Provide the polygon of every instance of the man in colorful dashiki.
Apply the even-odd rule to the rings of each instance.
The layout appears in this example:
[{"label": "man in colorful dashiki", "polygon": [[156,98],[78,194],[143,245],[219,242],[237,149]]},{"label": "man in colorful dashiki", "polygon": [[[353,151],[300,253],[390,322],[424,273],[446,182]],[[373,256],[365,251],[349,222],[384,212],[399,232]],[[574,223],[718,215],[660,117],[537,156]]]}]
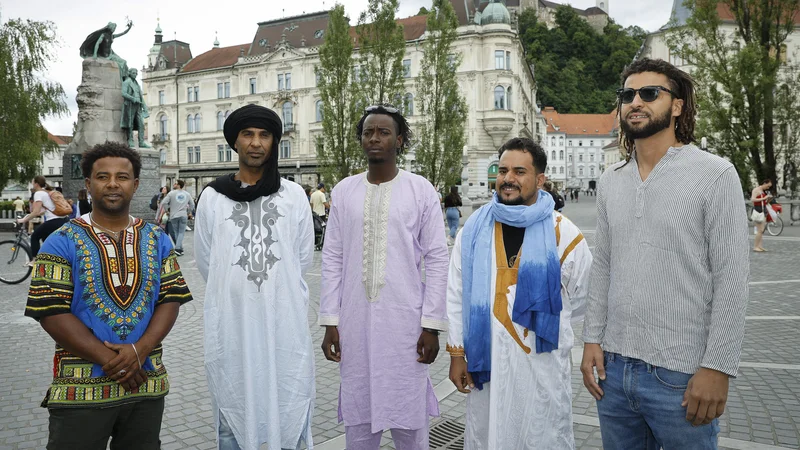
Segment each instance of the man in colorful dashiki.
[{"label": "man in colorful dashiki", "polygon": [[409,142],[410,130],[406,120],[393,106],[369,106],[357,126],[357,134],[368,161],[368,172],[343,179],[333,190],[322,260],[322,280],[319,325],[327,327],[322,349],[327,360],[340,362],[341,384],[339,402],[339,420],[345,423],[346,447],[350,450],[379,449],[382,431],[390,429],[397,449],[428,449],[429,416],[438,416],[439,410],[427,367],[434,361],[439,351],[439,332],[447,329],[446,303],[447,249],[443,219],[437,191],[425,178],[397,168],[397,156]]},{"label": "man in colorful dashiki", "polygon": [[308,321],[309,289],[303,277],[313,260],[314,230],[310,206],[302,186],[280,177],[277,164],[283,124],[276,113],[262,106],[248,105],[234,111],[225,121],[223,131],[228,144],[238,153],[239,171],[216,179],[203,191],[197,210],[195,234],[195,256],[200,273],[207,281],[205,297],[205,364],[219,446],[223,450],[257,450],[265,443],[269,449],[296,449],[304,442],[310,449],[313,444],[311,430],[315,393],[314,358]]},{"label": "man in colorful dashiki", "polygon": [[34,318],[56,342],[53,381],[42,404],[50,413],[48,449],[105,449],[109,439],[114,449],[156,450],[160,448],[159,433],[169,381],[162,359],[162,342],[175,323],[180,305],[193,299],[182,275],[170,240],[160,228],[129,215],[130,202],[138,186],[141,163],[139,154],[123,144],[107,142],[85,151],[81,164],[86,186],[93,199],[93,211],[60,227],[45,242],[36,260],[25,315]]},{"label": "man in colorful dashiki", "polygon": [[496,193],[492,201],[472,214],[458,235],[451,255],[447,298],[450,329],[447,348],[451,356],[450,378],[460,392],[468,393],[465,449],[520,449],[565,450],[574,448],[571,396],[571,352],[574,342],[572,323],[582,320],[592,256],[580,230],[567,218],[554,210],[554,198],[543,189],[547,158],[542,148],[530,139],[513,138],[500,149]]}]

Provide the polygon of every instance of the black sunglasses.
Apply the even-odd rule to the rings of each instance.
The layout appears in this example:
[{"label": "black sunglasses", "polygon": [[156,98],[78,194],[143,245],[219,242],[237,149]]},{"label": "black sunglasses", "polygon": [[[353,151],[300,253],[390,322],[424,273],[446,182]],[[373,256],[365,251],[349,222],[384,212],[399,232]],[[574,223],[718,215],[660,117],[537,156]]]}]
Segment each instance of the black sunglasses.
[{"label": "black sunglasses", "polygon": [[395,114],[399,112],[399,110],[393,107],[385,105],[373,105],[365,108],[365,113],[370,113],[375,111],[382,110],[387,112],[391,114]]},{"label": "black sunglasses", "polygon": [[646,86],[638,89],[628,88],[622,88],[617,90],[617,96],[621,103],[626,104],[632,103],[634,101],[637,91],[643,102],[650,102],[655,101],[658,97],[661,90],[669,93],[676,98],[679,98],[678,94],[668,88],[661,86]]}]

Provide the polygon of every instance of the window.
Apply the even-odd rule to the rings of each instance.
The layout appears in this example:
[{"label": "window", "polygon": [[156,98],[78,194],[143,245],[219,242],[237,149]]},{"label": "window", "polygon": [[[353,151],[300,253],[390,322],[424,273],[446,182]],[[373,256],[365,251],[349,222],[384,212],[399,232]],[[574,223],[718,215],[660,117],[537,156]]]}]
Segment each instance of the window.
[{"label": "window", "polygon": [[54,173],[54,168],[52,167],[48,167],[48,175],[53,175]]},{"label": "window", "polygon": [[[512,110],[512,89],[510,86],[507,88],[506,99],[506,105],[508,110]],[[536,131],[539,132],[539,123],[536,123]]]},{"label": "window", "polygon": [[[555,146],[556,140],[555,142],[555,137],[551,137],[551,146]],[[555,157],[556,156],[552,157],[555,158]]]},{"label": "window", "polygon": [[293,123],[292,116],[292,103],[288,101],[283,104],[282,109],[282,119],[284,126],[284,131],[290,128]]},{"label": "window", "polygon": [[564,174],[564,167],[560,167],[559,169],[559,173],[562,174]]},{"label": "window", "polygon": [[317,100],[315,106],[315,117],[317,122],[321,122],[323,119],[323,104],[321,100]]},{"label": "window", "polygon": [[287,91],[292,89],[291,82],[291,73],[286,73],[285,76],[285,81]]},{"label": "window", "polygon": [[507,70],[511,70],[511,53],[512,52],[508,51],[506,53],[506,58],[505,63],[506,61],[505,69]]},{"label": "window", "polygon": [[291,158],[291,142],[288,140],[282,140],[280,143],[280,151],[279,155],[280,159],[286,159]]},{"label": "window", "polygon": [[551,160],[555,160],[555,158],[556,154],[554,150],[551,153]]},{"label": "window", "polygon": [[405,95],[405,114],[408,116],[413,116],[414,114],[414,103],[413,96],[410,92]]},{"label": "window", "polygon": [[217,112],[217,121],[216,130],[218,131],[223,130],[225,117],[222,111]]},{"label": "window", "polygon": [[188,156],[187,161],[190,165],[191,164],[194,162],[194,154],[193,147],[187,147],[188,152],[187,150]]},{"label": "window", "polygon": [[564,154],[563,150],[560,150],[559,153],[559,158],[557,159],[562,160],[564,159]]},{"label": "window", "polygon": [[278,74],[278,90],[283,90],[284,88],[284,78],[283,74]]},{"label": "window", "polygon": [[410,59],[406,59],[402,61],[403,69],[403,77],[408,79],[411,75],[411,61]]},{"label": "window", "polygon": [[159,105],[164,105],[165,103],[165,91],[161,90],[159,92],[158,90]]},{"label": "window", "polygon": [[590,176],[594,177],[595,175],[595,168],[596,167],[592,166],[590,168]]},{"label": "window", "polygon": [[579,141],[578,144],[578,146],[582,146],[582,141]]},{"label": "window", "polygon": [[167,161],[167,154],[166,150],[162,148],[162,149],[159,150],[160,158],[160,165],[165,165]]},{"label": "window", "polygon": [[505,89],[501,86],[496,86],[494,90],[494,109],[506,109],[506,96]]},{"label": "window", "polygon": [[231,92],[231,87],[230,82],[225,82],[224,85],[224,90],[225,98],[230,98]]},{"label": "window", "polygon": [[226,161],[228,162],[232,161],[232,149],[230,146],[226,145]]},{"label": "window", "polygon": [[194,100],[195,102],[199,101],[199,86],[194,86]]},{"label": "window", "polygon": [[573,141],[571,140],[569,140],[569,144],[568,144],[571,148],[573,145]]},{"label": "window", "polygon": [[196,146],[194,147],[195,151],[195,163],[200,163],[201,161],[201,157],[200,146]]},{"label": "window", "polygon": [[194,133],[194,119],[192,115],[188,115],[190,116],[187,116],[187,133]]},{"label": "window", "polygon": [[560,137],[559,138],[559,145],[563,145],[564,139],[564,137],[562,136]]},{"label": "window", "polygon": [[195,133],[198,133],[202,131],[202,117],[199,113],[194,116],[194,127]]},{"label": "window", "polygon": [[319,68],[316,68],[315,71],[315,86],[319,86],[321,78],[319,71]]},{"label": "window", "polygon": [[579,162],[583,162],[583,154],[579,154],[578,159]]},{"label": "window", "polygon": [[160,116],[159,121],[159,133],[162,140],[166,140],[166,136],[168,128],[167,123],[167,117],[165,114]]},{"label": "window", "polygon": [[192,87],[187,87],[187,102],[191,102],[193,101],[192,99],[193,91]]},{"label": "window", "polygon": [[218,155],[218,162],[223,162],[225,157],[224,147],[226,146],[219,144],[217,145]]},{"label": "window", "polygon": [[229,110],[225,112],[224,116],[224,120],[227,120],[228,116],[229,118],[230,112]]},{"label": "window", "polygon": [[568,158],[568,160],[571,164],[573,161],[573,155],[569,155]]},{"label": "window", "polygon": [[590,140],[589,146],[594,146],[594,141],[592,140]]},{"label": "window", "polygon": [[595,156],[596,155],[592,154],[590,156],[590,162],[594,162],[595,158]]},{"label": "window", "polygon": [[505,68],[505,58],[504,51],[500,50],[496,50],[495,53],[495,69],[500,70],[506,69]]},{"label": "window", "polygon": [[250,90],[250,94],[256,94],[256,78],[250,78],[249,81]]},{"label": "window", "polygon": [[219,82],[221,83],[217,83],[217,98],[219,99],[223,98],[224,94],[224,90],[223,83]]},{"label": "window", "polygon": [[584,175],[584,171],[583,167],[579,167],[579,176],[583,177],[582,176]]},{"label": "window", "polygon": [[570,168],[569,171],[569,177],[573,177],[574,175],[573,176],[574,172],[573,169]]},{"label": "window", "polygon": [[449,69],[451,70],[455,70],[456,68],[456,58],[454,54],[448,54],[447,59],[447,64]]}]

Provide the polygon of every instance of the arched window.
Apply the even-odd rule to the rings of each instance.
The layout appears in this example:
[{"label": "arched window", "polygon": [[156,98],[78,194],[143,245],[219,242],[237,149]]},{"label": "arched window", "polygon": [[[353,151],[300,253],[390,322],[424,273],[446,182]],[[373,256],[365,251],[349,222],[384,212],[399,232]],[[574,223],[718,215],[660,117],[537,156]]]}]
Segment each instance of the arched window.
[{"label": "arched window", "polygon": [[582,176],[584,175],[584,171],[583,167],[579,167],[579,176],[583,177]]},{"label": "arched window", "polygon": [[556,143],[555,138],[556,137],[551,137],[551,146],[555,146]]},{"label": "arched window", "polygon": [[202,131],[202,117],[199,113],[194,116],[194,123],[195,121],[194,128],[196,133],[198,133]]},{"label": "arched window", "polygon": [[228,116],[229,118],[230,113],[229,109],[228,111],[226,111],[224,115],[224,119],[227,120]]},{"label": "arched window", "polygon": [[162,147],[159,151],[160,159],[160,164],[162,165],[166,164],[167,158],[167,153],[165,149],[163,148]]},{"label": "arched window", "polygon": [[217,112],[217,125],[216,127],[217,131],[223,130],[224,124],[225,119],[226,117],[222,111]]},{"label": "arched window", "polygon": [[559,169],[559,173],[562,174],[564,174],[564,167],[560,167]]},{"label": "arched window", "polygon": [[506,94],[505,89],[501,86],[496,86],[494,90],[494,109],[505,109],[506,103]]},{"label": "arched window", "polygon": [[590,169],[590,176],[594,177],[595,175],[595,170],[594,166],[591,166]]},{"label": "arched window", "polygon": [[192,115],[188,115],[190,116],[187,116],[187,133],[194,133],[194,119]]},{"label": "arched window", "polygon": [[554,149],[551,153],[551,159],[554,160],[555,160],[556,153]]},{"label": "arched window", "polygon": [[506,109],[511,110],[512,110],[512,88],[509,86],[506,91]]},{"label": "arched window", "polygon": [[405,95],[405,113],[409,116],[414,115],[414,103],[413,96],[410,92]]},{"label": "arched window", "polygon": [[288,101],[284,103],[283,104],[282,109],[284,128],[288,124],[293,124],[292,115],[292,103]]},{"label": "arched window", "polygon": [[320,123],[323,119],[323,104],[321,100],[317,100],[315,106],[315,113],[316,121]]},{"label": "arched window", "polygon": [[162,139],[165,140],[168,128],[168,121],[167,116],[166,114],[162,114],[159,119],[159,133]]},{"label": "arched window", "polygon": [[563,150],[560,150],[559,153],[559,158],[557,159],[562,160],[564,159],[564,154]]}]

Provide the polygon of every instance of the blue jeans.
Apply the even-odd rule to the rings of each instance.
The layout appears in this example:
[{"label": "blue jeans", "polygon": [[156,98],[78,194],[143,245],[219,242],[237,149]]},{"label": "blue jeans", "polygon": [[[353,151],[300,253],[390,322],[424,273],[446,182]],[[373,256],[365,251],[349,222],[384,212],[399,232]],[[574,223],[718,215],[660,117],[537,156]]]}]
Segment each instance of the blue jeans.
[{"label": "blue jeans", "polygon": [[189,219],[186,216],[173,218],[169,220],[172,231],[174,234],[175,245],[175,249],[182,252],[183,248],[182,245],[188,220]]},{"label": "blue jeans", "polygon": [[455,238],[459,224],[460,215],[458,208],[454,207],[447,207],[446,210],[446,218],[449,229],[449,234],[451,238]]},{"label": "blue jeans", "polygon": [[625,357],[618,354],[604,352],[606,379],[598,382],[605,394],[597,404],[604,450],[660,450],[702,449],[716,450],[719,430],[718,419],[713,420],[711,424],[696,427],[686,420],[686,408],[680,406],[691,375],[654,366],[637,359]]}]

